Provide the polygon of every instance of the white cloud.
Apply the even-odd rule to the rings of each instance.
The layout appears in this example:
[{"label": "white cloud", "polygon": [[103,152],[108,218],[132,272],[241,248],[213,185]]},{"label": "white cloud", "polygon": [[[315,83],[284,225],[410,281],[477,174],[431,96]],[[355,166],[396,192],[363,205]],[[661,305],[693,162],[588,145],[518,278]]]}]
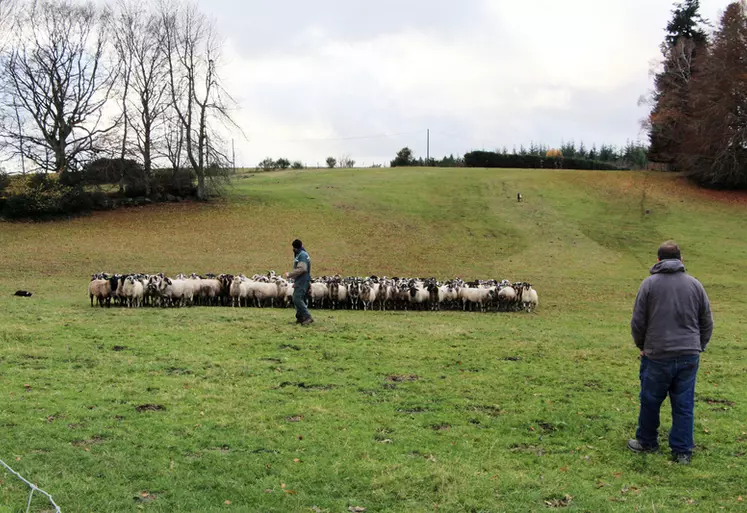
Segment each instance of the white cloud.
[{"label": "white cloud", "polygon": [[[534,141],[557,144],[563,139],[618,143],[640,136],[638,122],[647,112],[636,105],[636,99],[650,87],[648,72],[651,60],[657,57],[671,5],[664,1],[534,0],[530,2],[492,0],[480,5],[464,4],[475,16],[471,19],[463,13],[450,21],[448,5],[441,5],[443,24],[398,23],[397,30],[374,30],[365,19],[350,18],[342,32],[325,23],[321,14],[305,25],[295,20],[300,29],[289,35],[286,47],[263,53],[257,48],[247,53],[243,33],[227,34],[226,56],[230,64],[224,70],[229,88],[243,106],[236,118],[250,138],[250,143],[237,142],[240,161],[251,166],[268,155],[302,159],[313,165],[327,156],[351,153],[359,161],[388,161],[399,147],[409,144],[422,154],[423,136],[381,137],[354,140],[353,136],[411,133],[423,134],[426,128],[451,135],[442,152],[434,146],[432,154],[467,151],[477,145],[506,146]],[[715,0],[703,0],[704,15],[714,18],[719,3]],[[278,18],[293,15],[279,3],[276,8]],[[362,35],[351,32],[350,23],[359,23]],[[272,10],[263,14],[272,19]]]}]

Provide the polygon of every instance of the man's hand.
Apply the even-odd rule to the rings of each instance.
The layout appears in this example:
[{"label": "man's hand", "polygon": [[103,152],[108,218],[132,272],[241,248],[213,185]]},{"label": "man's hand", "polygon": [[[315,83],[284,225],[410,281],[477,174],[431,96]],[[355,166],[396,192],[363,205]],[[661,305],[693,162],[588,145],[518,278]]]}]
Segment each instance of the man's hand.
[{"label": "man's hand", "polygon": [[643,357],[645,356],[645,353],[642,349],[640,352],[640,356]]},{"label": "man's hand", "polygon": [[291,273],[287,272],[286,271],[285,276],[286,279],[289,278],[289,274]]}]

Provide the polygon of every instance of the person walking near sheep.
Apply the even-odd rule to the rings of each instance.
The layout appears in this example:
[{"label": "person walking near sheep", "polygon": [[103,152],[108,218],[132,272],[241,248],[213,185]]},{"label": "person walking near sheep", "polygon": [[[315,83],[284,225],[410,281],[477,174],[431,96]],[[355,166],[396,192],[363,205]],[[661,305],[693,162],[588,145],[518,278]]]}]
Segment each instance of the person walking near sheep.
[{"label": "person walking near sheep", "polygon": [[293,264],[293,271],[286,273],[286,277],[294,280],[293,302],[296,309],[296,323],[307,325],[313,323],[313,319],[310,315],[306,301],[306,297],[311,283],[311,260],[309,255],[305,249],[301,240],[297,239],[292,242],[292,246],[295,257]]},{"label": "person walking near sheep", "polygon": [[701,352],[705,351],[714,330],[709,299],[703,286],[698,280],[686,273],[679,246],[673,240],[662,244],[658,251],[658,262],[650,270],[651,275],[643,281],[637,294],[631,322],[632,337],[640,352],[640,408],[636,438],[628,441],[629,449],[639,454],[658,451],[658,431],[660,420],[660,407],[668,394],[672,409],[672,425],[669,435],[669,445],[672,451],[672,459],[681,464],[689,464],[694,446],[694,393]]}]

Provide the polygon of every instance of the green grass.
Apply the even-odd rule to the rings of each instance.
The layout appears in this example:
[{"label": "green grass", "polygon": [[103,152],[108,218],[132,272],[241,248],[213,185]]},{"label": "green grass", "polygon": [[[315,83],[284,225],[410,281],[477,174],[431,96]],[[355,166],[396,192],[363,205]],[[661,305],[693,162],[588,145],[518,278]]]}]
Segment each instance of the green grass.
[{"label": "green grass", "polygon": [[[102,213],[62,222],[0,224],[0,457],[53,496],[65,512],[180,511],[344,512],[361,505],[370,512],[603,511],[739,511],[747,494],[746,363],[742,338],[747,301],[747,213],[742,196],[703,194],[671,175],[603,172],[411,169],[282,172],[240,175],[228,198],[218,203],[165,205]],[[541,295],[537,314],[493,314],[320,311],[309,330],[295,327],[291,310],[208,308],[169,310],[90,309],[86,292],[88,277],[96,271],[243,272],[285,271],[291,264],[290,241],[300,236],[311,253],[316,275],[336,273],[530,280]],[[637,423],[638,359],[627,326],[633,299],[660,242],[671,237],[682,243],[686,266],[705,284],[712,301],[717,331],[703,358],[696,400],[696,454],[690,467],[671,465],[665,453],[637,457],[624,448]],[[25,511],[26,490],[14,477],[0,472],[0,512]],[[35,292],[31,299],[10,297],[19,287]],[[164,406],[160,411],[136,411],[147,404]],[[39,497],[34,511],[50,509]],[[663,438],[671,418],[663,413]],[[527,201],[515,202],[519,190]]]}]

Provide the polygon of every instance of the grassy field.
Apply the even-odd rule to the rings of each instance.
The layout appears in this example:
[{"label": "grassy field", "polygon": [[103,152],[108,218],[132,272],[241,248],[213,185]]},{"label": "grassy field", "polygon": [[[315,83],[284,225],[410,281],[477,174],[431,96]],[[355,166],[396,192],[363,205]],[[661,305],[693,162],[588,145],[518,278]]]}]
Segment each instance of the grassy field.
[{"label": "grassy field", "polygon": [[[363,506],[368,512],[637,511],[738,511],[747,509],[747,367],[743,339],[747,301],[747,196],[701,192],[672,175],[622,172],[408,169],[287,171],[240,176],[225,200],[210,204],[173,204],[114,211],[60,222],[0,224],[0,458],[54,496],[65,512],[180,511],[344,512]],[[92,272],[282,272],[291,266],[290,240],[302,237],[313,258],[315,274],[460,277],[530,281],[540,294],[540,308],[534,314],[508,314],[320,311],[309,329],[295,327],[291,310],[208,308],[161,310],[90,309],[85,287]],[[681,243],[688,270],[703,282],[711,297],[716,328],[710,348],[703,356],[696,401],[696,454],[689,468],[670,464],[667,452],[640,457],[624,448],[637,423],[638,357],[629,333],[629,317],[638,284],[646,277],[659,243],[670,237]],[[25,511],[26,489],[14,477],[0,471],[0,513]],[[31,299],[10,297],[17,288],[35,292]],[[50,507],[37,497],[31,510],[44,511]],[[664,447],[670,416],[664,412],[662,438]]]}]

